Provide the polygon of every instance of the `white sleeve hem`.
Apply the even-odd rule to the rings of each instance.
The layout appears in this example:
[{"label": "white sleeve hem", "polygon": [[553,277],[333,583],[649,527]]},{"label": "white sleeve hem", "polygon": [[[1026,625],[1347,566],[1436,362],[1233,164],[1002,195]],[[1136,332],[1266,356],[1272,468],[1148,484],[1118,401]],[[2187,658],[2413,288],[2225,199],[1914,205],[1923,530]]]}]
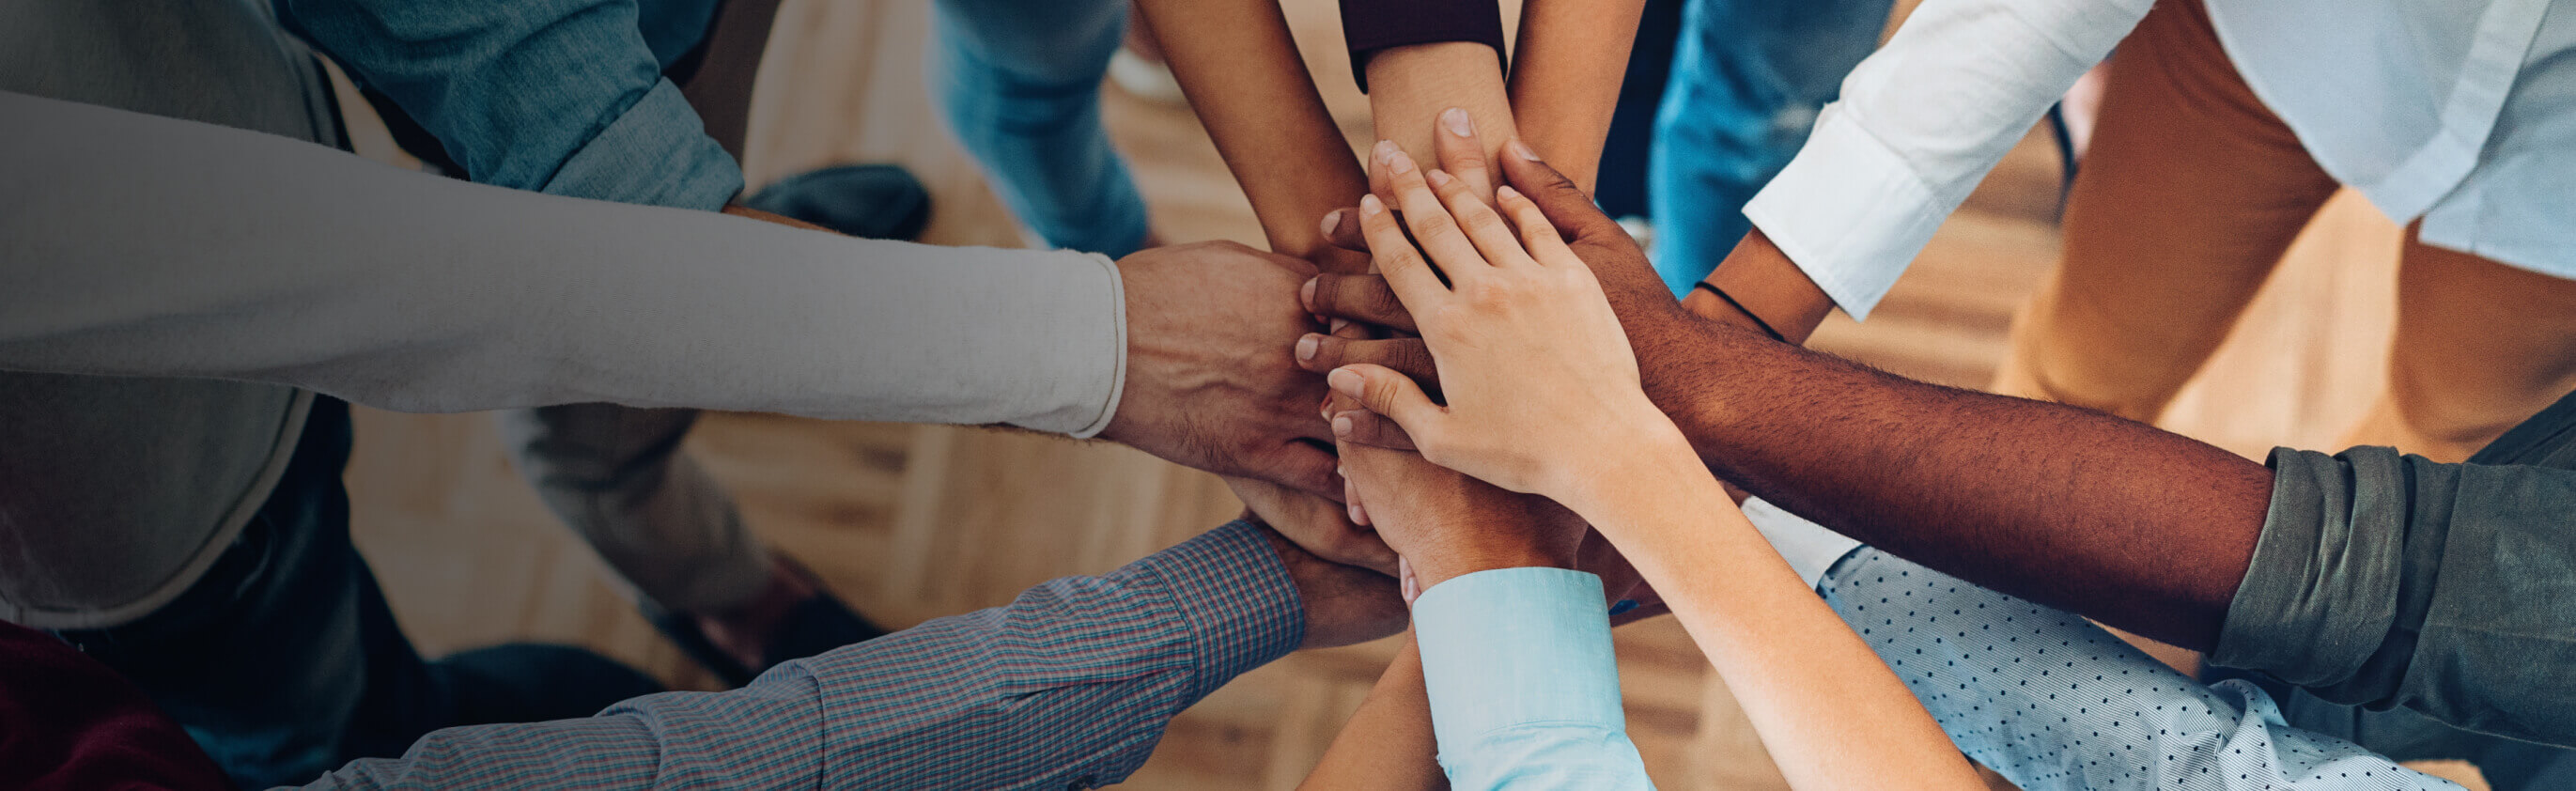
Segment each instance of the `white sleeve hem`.
[{"label": "white sleeve hem", "polygon": [[1788,166],[1745,206],[1744,214],[1846,313],[1864,320],[1930,239],[1953,207],[1941,200],[1906,160],[1871,135],[1843,103],[1827,106],[1808,141]]},{"label": "white sleeve hem", "polygon": [[1110,384],[1106,398],[1096,418],[1084,427],[1069,433],[1072,438],[1087,439],[1097,436],[1113,422],[1123,397],[1125,370],[1127,363],[1127,321],[1122,277],[1115,260],[1098,253],[1088,253],[1085,257],[1100,265],[1107,274],[1110,287],[1110,303],[1112,311],[1111,344],[1114,351],[1109,379]]}]

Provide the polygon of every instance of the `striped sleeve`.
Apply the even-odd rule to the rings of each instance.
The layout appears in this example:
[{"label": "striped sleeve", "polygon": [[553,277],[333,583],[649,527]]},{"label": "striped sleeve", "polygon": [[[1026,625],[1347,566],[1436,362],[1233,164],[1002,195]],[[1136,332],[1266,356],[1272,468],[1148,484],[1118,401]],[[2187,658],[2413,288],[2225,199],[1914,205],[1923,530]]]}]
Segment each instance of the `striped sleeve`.
[{"label": "striped sleeve", "polygon": [[1303,639],[1303,616],[1293,583],[1258,528],[1238,521],[1103,576],[1061,578],[1030,589],[1006,606],[935,620],[896,634],[775,668],[744,689],[726,693],[666,693],[629,700],[590,719],[447,729],[427,735],[402,758],[359,760],[313,784],[315,788],[571,787],[614,789],[670,788],[1089,787],[1120,782],[1147,758],[1171,717],[1237,675],[1288,653]]}]

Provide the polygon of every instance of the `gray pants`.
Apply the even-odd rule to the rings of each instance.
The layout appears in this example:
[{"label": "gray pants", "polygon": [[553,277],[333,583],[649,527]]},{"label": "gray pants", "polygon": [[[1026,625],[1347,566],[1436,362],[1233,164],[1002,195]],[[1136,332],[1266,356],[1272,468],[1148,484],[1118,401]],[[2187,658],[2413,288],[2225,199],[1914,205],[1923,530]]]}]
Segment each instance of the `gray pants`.
[{"label": "gray pants", "polygon": [[704,614],[748,603],[762,590],[772,567],[766,547],[744,527],[731,499],[680,446],[698,412],[684,409],[637,409],[601,403],[511,411],[500,416],[501,430],[523,475],[536,487],[545,503],[581,536],[642,596],[667,609]]}]

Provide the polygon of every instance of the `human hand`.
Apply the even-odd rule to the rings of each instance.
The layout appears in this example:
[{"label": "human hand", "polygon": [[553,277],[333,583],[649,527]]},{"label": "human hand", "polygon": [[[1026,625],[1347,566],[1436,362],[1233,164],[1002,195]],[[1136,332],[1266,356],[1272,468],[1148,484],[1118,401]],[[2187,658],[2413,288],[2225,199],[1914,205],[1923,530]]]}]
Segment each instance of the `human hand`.
[{"label": "human hand", "polygon": [[1378,268],[1414,318],[1437,368],[1448,405],[1435,405],[1413,381],[1386,367],[1359,363],[1338,368],[1328,377],[1333,388],[1396,422],[1431,461],[1511,490],[1567,500],[1602,463],[1641,451],[1688,449],[1675,428],[1642,394],[1634,354],[1598,283],[1536,206],[1512,189],[1499,191],[1501,208],[1513,216],[1517,229],[1442,172],[1423,172],[1402,152],[1382,143],[1375,159],[1393,184],[1393,199],[1405,212],[1401,224],[1377,194],[1364,198],[1359,215]]},{"label": "human hand", "polygon": [[[1569,247],[1592,270],[1634,340],[1660,336],[1668,323],[1685,318],[1680,306],[1654,269],[1643,249],[1622,226],[1602,212],[1587,193],[1543,161],[1520,140],[1508,142],[1499,163],[1506,183],[1536,205]],[[1377,275],[1325,275],[1315,287],[1307,288],[1309,308],[1320,315],[1388,326],[1410,325],[1410,321]],[[1369,250],[1361,224],[1349,221],[1357,209],[1340,209],[1328,214],[1323,226],[1327,241],[1338,248],[1361,251]],[[1440,166],[1445,170],[1452,165],[1445,158]]]},{"label": "human hand", "polygon": [[1356,524],[1342,504],[1311,494],[1257,479],[1225,477],[1229,489],[1247,506],[1246,518],[1267,525],[1313,554],[1327,561],[1369,569],[1384,574],[1394,574],[1398,556],[1377,534]]},{"label": "human hand", "polygon": [[[1599,211],[1590,196],[1516,140],[1506,144],[1500,163],[1503,178],[1543,213],[1572,251],[1592,270],[1637,353],[1648,357],[1665,344],[1690,342],[1681,325],[1691,319],[1654,271],[1644,252],[1622,226]],[[1415,332],[1413,319],[1379,274],[1323,273],[1301,288],[1301,299],[1308,311],[1326,320],[1339,319]],[[1301,339],[1297,350],[1300,367],[1320,373],[1355,362],[1381,365],[1409,375],[1437,396],[1436,379],[1426,346],[1418,337],[1370,338],[1311,336]],[[1445,124],[1434,134],[1442,169],[1456,175],[1456,168],[1472,169],[1471,187],[1490,177],[1484,159],[1467,153],[1483,150],[1470,129],[1463,135]],[[1328,241],[1346,250],[1369,249],[1354,208],[1329,213],[1322,224]],[[1372,183],[1385,195],[1383,174],[1373,174]],[[1400,442],[1400,434],[1386,440]]]},{"label": "human hand", "polygon": [[1298,303],[1297,288],[1316,271],[1308,262],[1225,241],[1160,247],[1135,253],[1118,262],[1126,297],[1128,352],[1125,383],[1116,414],[1102,436],[1184,465],[1228,476],[1252,478],[1335,499],[1341,496],[1333,455],[1324,449],[1329,430],[1312,410],[1327,391],[1286,353],[1290,339],[1319,328]]},{"label": "human hand", "polygon": [[1376,640],[1402,631],[1409,619],[1409,610],[1393,577],[1371,570],[1333,562],[1317,556],[1265,524],[1263,532],[1298,590],[1305,626],[1301,649],[1334,647]]},{"label": "human hand", "polygon": [[1535,566],[1573,568],[1585,530],[1583,522],[1545,498],[1505,491],[1456,471],[1435,465],[1413,453],[1358,445],[1342,446],[1350,503],[1368,502],[1367,520],[1412,572],[1406,576],[1424,590],[1456,576],[1491,569]]}]

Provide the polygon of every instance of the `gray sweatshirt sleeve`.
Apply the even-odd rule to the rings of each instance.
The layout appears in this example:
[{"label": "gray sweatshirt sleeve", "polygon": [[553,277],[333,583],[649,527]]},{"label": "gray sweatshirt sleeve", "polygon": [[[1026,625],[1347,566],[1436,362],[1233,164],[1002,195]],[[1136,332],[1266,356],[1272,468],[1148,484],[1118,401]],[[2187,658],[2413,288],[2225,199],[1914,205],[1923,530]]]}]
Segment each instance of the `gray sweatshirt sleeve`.
[{"label": "gray sweatshirt sleeve", "polygon": [[2211,662],[2268,672],[2329,702],[2375,710],[2402,707],[2468,730],[2563,746],[2576,740],[2576,601],[2576,472],[2539,466],[2437,463],[2384,448],[2358,448],[2334,455],[2280,448],[2269,459],[2277,479],[2271,509],[2246,578],[2233,600]]},{"label": "gray sweatshirt sleeve", "polygon": [[0,182],[12,187],[0,201],[0,369],[89,374],[210,377],[290,384],[378,407],[414,411],[464,411],[586,402],[776,412],[828,418],[1002,424],[1087,436],[1104,428],[1115,409],[1124,366],[1124,293],[1114,263],[1100,256],[858,240],[710,213],[543,196],[411,173],[286,138],[0,92]]}]

